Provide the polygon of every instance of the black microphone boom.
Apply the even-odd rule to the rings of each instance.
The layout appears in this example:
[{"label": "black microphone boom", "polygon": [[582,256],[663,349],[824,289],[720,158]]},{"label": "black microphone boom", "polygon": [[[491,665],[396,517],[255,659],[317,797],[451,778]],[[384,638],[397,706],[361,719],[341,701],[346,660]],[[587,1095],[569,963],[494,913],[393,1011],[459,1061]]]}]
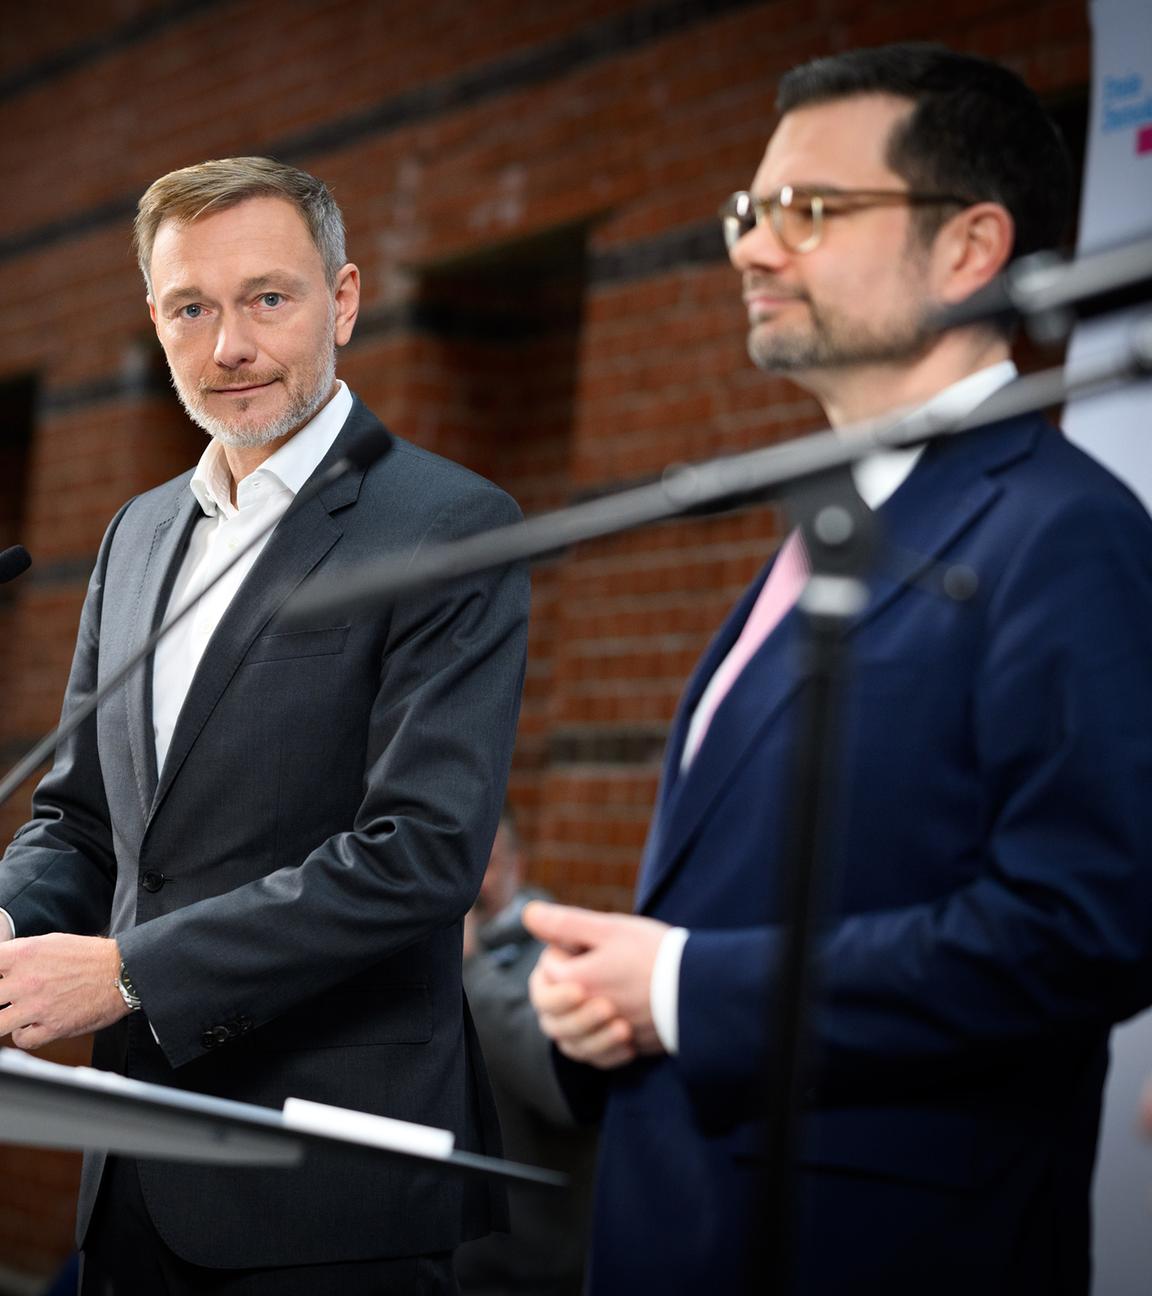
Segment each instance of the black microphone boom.
[{"label": "black microphone boom", "polygon": [[1023,320],[1035,342],[1048,343],[1066,336],[1076,320],[1148,301],[1152,296],[1152,236],[1068,261],[1049,251],[1022,258],[990,283],[964,300],[939,309],[929,319],[930,328],[941,331],[986,322],[1009,322]]},{"label": "black microphone boom", "polygon": [[31,566],[31,558],[27,550],[22,545],[15,545],[0,552],[0,584],[9,582],[19,576]]},{"label": "black microphone boom", "polygon": [[683,516],[763,499],[840,468],[877,451],[909,447],[1066,402],[1113,390],[1119,385],[1152,377],[1152,313],[1112,347],[1066,374],[1063,366],[1017,378],[962,418],[932,407],[894,411],[886,416],[807,435],[767,447],[668,470],[660,480],[531,517],[526,520],[408,554],[380,557],[345,575],[337,583],[309,580],[292,596],[279,614],[283,628],[304,628],[311,617],[344,614],[350,609],[406,595],[495,566],[553,556],[575,545]]}]

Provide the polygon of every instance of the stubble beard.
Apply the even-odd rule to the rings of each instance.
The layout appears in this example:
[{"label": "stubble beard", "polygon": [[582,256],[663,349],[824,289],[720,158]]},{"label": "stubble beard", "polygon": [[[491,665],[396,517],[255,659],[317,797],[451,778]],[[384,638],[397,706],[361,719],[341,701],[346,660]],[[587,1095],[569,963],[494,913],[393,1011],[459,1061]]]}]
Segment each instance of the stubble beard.
[{"label": "stubble beard", "polygon": [[[193,387],[182,382],[170,368],[170,378],[185,411],[191,421],[224,446],[232,448],[253,448],[265,446],[282,438],[304,426],[327,400],[334,386],[336,365],[334,321],[330,320],[321,360],[310,384],[302,374],[303,382],[287,389],[288,403],[279,415],[262,425],[256,426],[211,415],[204,406],[211,384],[201,381]],[[288,374],[283,369],[263,372],[233,371],[229,380],[237,386],[275,381],[284,382]],[[241,397],[236,403],[236,414],[243,416],[251,403]]]},{"label": "stubble beard", "polygon": [[911,361],[923,354],[933,335],[925,324],[926,311],[919,311],[900,321],[897,326],[879,329],[862,322],[847,321],[805,299],[808,307],[808,326],[774,329],[752,325],[747,338],[748,353],[754,364],[763,371],[794,374],[810,371],[842,369],[853,366],[890,364]]},{"label": "stubble beard", "polygon": [[745,285],[760,283],[787,296],[793,296],[807,307],[807,320],[789,325],[750,328],[747,340],[749,357],[761,370],[795,375],[862,367],[909,363],[921,357],[937,335],[927,325],[931,304],[926,297],[916,298],[916,288],[927,286],[928,249],[918,233],[910,227],[900,256],[907,273],[907,296],[901,308],[889,308],[886,316],[876,317],[864,311],[857,318],[847,317],[835,303],[819,304],[803,291],[794,294],[784,285],[777,285],[769,276],[746,275]]}]

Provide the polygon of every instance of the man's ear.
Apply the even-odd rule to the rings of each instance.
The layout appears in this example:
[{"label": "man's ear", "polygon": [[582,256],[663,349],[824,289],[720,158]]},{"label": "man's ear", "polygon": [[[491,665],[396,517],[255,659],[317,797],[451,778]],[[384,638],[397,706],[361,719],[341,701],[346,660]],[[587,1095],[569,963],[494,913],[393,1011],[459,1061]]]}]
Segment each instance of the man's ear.
[{"label": "man's ear", "polygon": [[156,305],[150,293],[146,296],[150,317],[153,324],[158,330],[158,325]]},{"label": "man's ear", "polygon": [[933,249],[933,265],[937,300],[944,304],[960,301],[983,287],[1004,269],[1011,256],[1015,232],[1013,219],[1005,207],[995,202],[982,202],[966,208],[948,221],[938,234]]},{"label": "man's ear", "polygon": [[338,272],[334,290],[335,310],[335,345],[342,347],[350,340],[358,314],[360,298],[360,277],[358,268],[353,263],[348,263]]}]

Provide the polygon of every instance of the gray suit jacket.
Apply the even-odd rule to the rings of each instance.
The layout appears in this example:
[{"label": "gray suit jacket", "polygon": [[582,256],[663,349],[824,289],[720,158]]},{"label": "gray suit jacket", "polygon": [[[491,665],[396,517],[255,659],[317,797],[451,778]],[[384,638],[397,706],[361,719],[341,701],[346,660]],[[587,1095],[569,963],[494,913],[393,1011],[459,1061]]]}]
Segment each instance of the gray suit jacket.
[{"label": "gray suit jacket", "polygon": [[[155,770],[149,671],[137,672],[60,751],[0,869],[0,899],[23,936],[58,930],[115,935],[146,1009],[97,1036],[94,1064],[141,1079],[274,1107],[292,1095],[452,1128],[461,1147],[496,1152],[499,1134],[460,981],[460,921],[478,890],[503,798],[522,681],[528,594],[526,574],[517,570],[469,578],[429,593],[287,629],[279,621],[285,602],[306,578],[334,582],[372,559],[514,521],[519,511],[506,494],[458,466],[401,441],[384,460],[288,510],[207,647],[180,716],[163,771]],[[485,1231],[502,1212],[483,1184],[351,1152],[310,1154],[300,1171],[141,1162],[141,1185],[155,1224],[174,1251],[197,1264],[226,1267],[314,1263],[441,1250]],[[116,669],[162,616],[197,510],[185,475],[127,503],[106,533],[84,608],[64,712]],[[83,1236],[103,1158],[87,1161],[78,1222]],[[373,416],[358,401],[322,469]]]}]

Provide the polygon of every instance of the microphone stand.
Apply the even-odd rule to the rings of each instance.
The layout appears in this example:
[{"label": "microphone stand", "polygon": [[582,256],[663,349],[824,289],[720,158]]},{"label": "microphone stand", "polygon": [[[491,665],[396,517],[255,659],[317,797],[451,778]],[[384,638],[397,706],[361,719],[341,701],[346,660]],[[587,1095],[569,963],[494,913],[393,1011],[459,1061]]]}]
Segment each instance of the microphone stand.
[{"label": "microphone stand", "polygon": [[792,754],[789,784],[791,810],[780,875],[781,913],[786,915],[776,987],[766,1000],[765,1037],[769,1044],[766,1065],[764,1168],[753,1218],[766,1224],[750,1236],[744,1286],[750,1296],[774,1289],[783,1294],[790,1291],[794,1254],[793,1164],[807,1078],[808,1025],[818,989],[814,957],[823,911],[822,887],[830,872],[837,787],[835,756],[839,749],[842,692],[849,659],[847,629],[868,600],[867,578],[881,543],[878,518],[862,500],[847,469],[840,469],[795,487],[785,496],[790,515],[803,537],[810,575],[797,603],[801,628],[797,667],[804,686],[798,695],[797,738]]},{"label": "microphone stand", "polygon": [[[1061,367],[1017,379],[959,418],[928,409],[821,433],[777,446],[667,472],[663,480],[438,547],[408,561],[383,560],[337,588],[304,587],[283,609],[289,625],[322,613],[400,596],[492,566],[550,556],[576,542],[616,534],[656,522],[782,494],[802,530],[812,574],[799,603],[805,629],[802,666],[808,677],[791,774],[796,810],[780,878],[785,913],[783,962],[768,1007],[768,1062],[766,1068],[767,1158],[757,1217],[768,1225],[750,1238],[745,1291],[788,1293],[792,1277],[795,1200],[794,1161],[805,1076],[811,1007],[818,984],[814,956],[835,794],[832,775],[839,716],[839,689],[847,656],[846,629],[867,598],[865,580],[878,544],[876,518],[856,494],[847,471],[850,463],[881,450],[923,444],[1152,377],[1152,311],[1137,320],[1124,345],[1081,364],[1071,376]],[[942,582],[945,594],[961,599],[971,592],[971,573],[952,568]],[[916,556],[900,555],[901,577],[913,581],[918,575]]]}]

